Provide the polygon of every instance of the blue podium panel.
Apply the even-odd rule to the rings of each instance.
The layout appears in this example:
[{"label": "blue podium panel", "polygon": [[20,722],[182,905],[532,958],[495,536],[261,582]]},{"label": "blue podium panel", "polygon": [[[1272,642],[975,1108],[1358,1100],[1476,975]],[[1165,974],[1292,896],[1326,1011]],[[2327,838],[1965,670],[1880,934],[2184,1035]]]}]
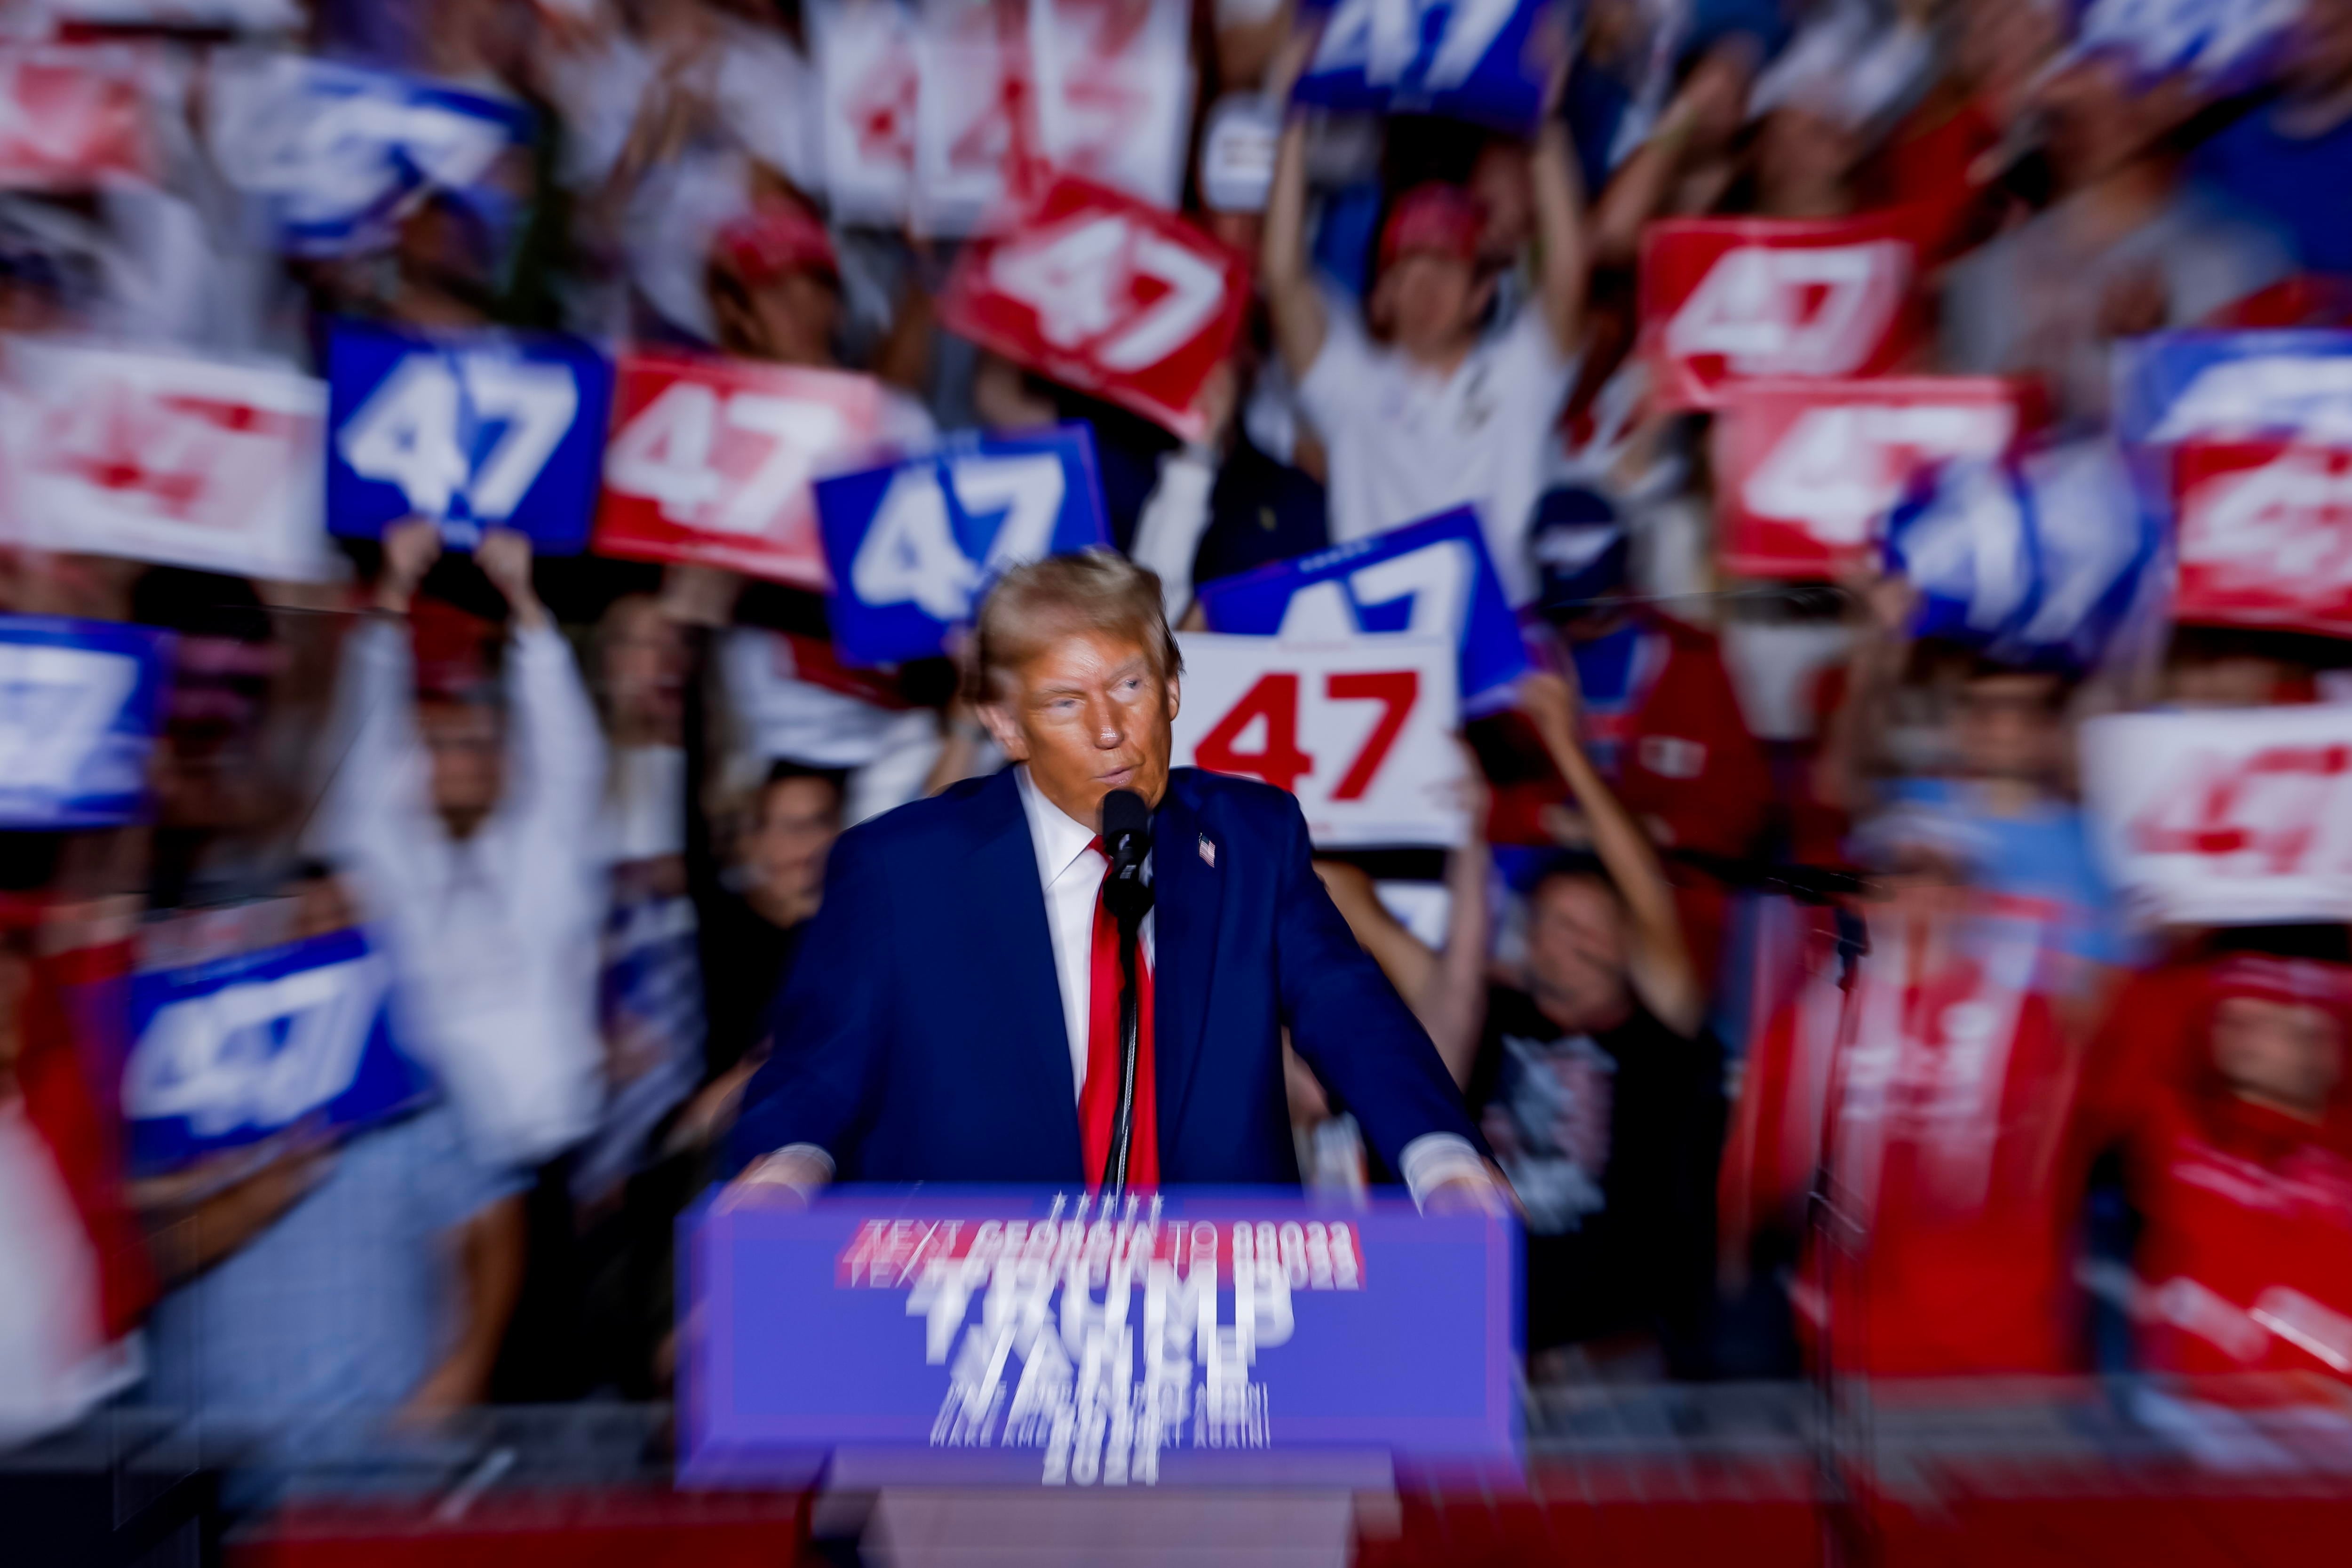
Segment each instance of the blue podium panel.
[{"label": "blue podium panel", "polygon": [[1518,1411],[1514,1389],[1517,1237],[1508,1222],[1479,1216],[1423,1217],[1402,1201],[1359,1207],[1317,1205],[1292,1194],[1195,1190],[1097,1213],[1084,1197],[976,1190],[840,1189],[803,1210],[782,1197],[719,1193],[681,1222],[688,1325],[681,1384],[681,1474],[691,1482],[805,1471],[814,1455],[890,1450],[905,1477],[1091,1486],[1217,1483],[1278,1478],[1286,1464],[1351,1453],[1473,1467],[1517,1460]]}]

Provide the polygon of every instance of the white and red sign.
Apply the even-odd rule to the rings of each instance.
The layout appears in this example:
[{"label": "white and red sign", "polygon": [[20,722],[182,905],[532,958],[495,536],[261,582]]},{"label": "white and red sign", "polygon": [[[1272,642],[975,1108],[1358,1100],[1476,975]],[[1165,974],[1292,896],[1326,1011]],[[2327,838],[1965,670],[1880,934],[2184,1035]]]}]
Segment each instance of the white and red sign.
[{"label": "white and red sign", "polygon": [[1006,235],[966,247],[940,300],[941,318],[950,329],[1055,380],[1134,410],[1192,440],[1205,430],[1197,404],[1205,379],[1227,354],[1250,296],[1244,258],[1182,220],[1102,185],[1062,177],[1027,205]]},{"label": "white and red sign", "polygon": [[2024,386],[1998,379],[1916,377],[1853,381],[1770,381],[1733,383],[1726,386],[1714,434],[1723,553],[1727,570],[1758,578],[1830,578],[1863,558],[1876,542],[1880,525],[1911,480],[1927,465],[1957,457],[1997,457],[2007,450],[2029,415]]},{"label": "white and red sign", "polygon": [[866,454],[876,437],[881,406],[879,387],[868,377],[801,368],[646,354],[625,357],[617,365],[612,430],[605,454],[604,486],[592,550],[611,556],[713,566],[824,591],[832,586],[816,526],[812,481],[822,470]]},{"label": "white and red sign", "polygon": [[804,9],[821,97],[821,145],[827,195],[835,215],[845,223],[896,225],[907,216],[914,165],[919,71],[913,13],[893,0],[811,0]]},{"label": "white and red sign", "polygon": [[1185,0],[922,0],[911,9],[889,0],[810,0],[807,12],[822,99],[821,118],[827,184],[836,212],[856,222],[910,224],[919,233],[944,237],[998,231],[1026,186],[1024,173],[1048,167],[1102,183],[1163,209],[1180,205],[1194,84],[1189,58],[1191,9]]},{"label": "white and red sign", "polygon": [[17,339],[7,349],[16,431],[12,433],[14,501],[23,539],[46,548],[110,555],[283,581],[320,579],[328,571],[321,512],[325,384],[292,372],[184,357]]},{"label": "white and red sign", "polygon": [[2173,924],[2216,925],[2352,921],[2352,707],[2300,705],[2238,710],[2118,714],[2091,720],[2082,734],[2082,778],[2101,848],[2118,883],[2146,919]]},{"label": "white and red sign", "polygon": [[2178,576],[2173,613],[2182,622],[2278,627],[2352,637],[2352,447],[2283,442],[2190,440],[2173,451]]},{"label": "white and red sign", "polygon": [[1259,637],[1198,633],[1180,636],[1184,660],[1183,701],[1175,728],[1175,763],[1256,778],[1297,795],[1314,843],[1320,847],[1454,847],[1465,841],[1468,826],[1465,753],[1452,737],[1457,708],[1454,647],[1446,640],[1391,635],[1308,644]]},{"label": "white and red sign", "polygon": [[1766,378],[1832,379],[1880,375],[1900,368],[1925,340],[1925,321],[1916,302],[1920,258],[1934,236],[1931,216],[1907,208],[1840,220],[1694,219],[1654,223],[1643,236],[1639,273],[1642,342],[1655,372],[1659,405],[1673,409],[1716,408],[1728,383]]},{"label": "white and red sign", "polygon": [[115,46],[0,47],[0,188],[72,189],[119,180],[152,182],[157,168],[144,83],[145,61],[138,51]]},{"label": "white and red sign", "polygon": [[914,150],[908,221],[918,234],[961,237],[999,225],[1020,160],[1036,155],[1025,107],[1028,76],[1027,50],[1019,47],[1021,20],[1007,0],[922,0],[913,44],[918,70]]},{"label": "white and red sign", "polygon": [[1189,49],[1192,9],[1186,0],[1027,0],[1038,150],[1055,168],[1113,187],[1158,207],[1174,210],[1181,203],[1193,97]]}]

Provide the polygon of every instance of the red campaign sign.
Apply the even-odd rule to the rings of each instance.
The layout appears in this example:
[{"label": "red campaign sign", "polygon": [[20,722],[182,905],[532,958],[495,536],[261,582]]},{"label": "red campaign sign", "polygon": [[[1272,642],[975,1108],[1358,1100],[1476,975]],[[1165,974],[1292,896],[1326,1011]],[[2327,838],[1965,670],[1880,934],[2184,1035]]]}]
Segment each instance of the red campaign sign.
[{"label": "red campaign sign", "polygon": [[2000,455],[2033,417],[2036,402],[2026,384],[1994,378],[1911,377],[1861,381],[1773,381],[1732,383],[1726,387],[1713,437],[1725,566],[1731,572],[1759,578],[1831,578],[1864,557],[1877,542],[1881,523],[1913,479],[1927,466],[1950,458]]},{"label": "red campaign sign", "polygon": [[156,166],[139,54],[117,47],[37,47],[0,49],[0,187],[44,189],[76,188],[117,178],[152,183]]},{"label": "red campaign sign", "polygon": [[811,481],[821,470],[866,454],[876,437],[881,407],[879,386],[865,376],[793,367],[644,354],[625,357],[617,365],[613,421],[593,551],[608,556],[713,566],[826,592],[832,586],[817,530]]},{"label": "red campaign sign", "polygon": [[967,247],[940,302],[942,319],[951,330],[1055,381],[1139,412],[1190,440],[1206,433],[1197,404],[1202,384],[1229,351],[1250,294],[1246,265],[1239,255],[1181,220],[1106,187],[1066,176],[1057,179],[993,239]]},{"label": "red campaign sign", "polygon": [[2175,619],[2187,622],[2276,627],[2352,637],[2352,448],[2273,441],[2229,442],[2191,440],[2174,452],[2174,510],[2178,521]]},{"label": "red campaign sign", "polygon": [[1855,378],[1885,374],[1902,366],[1925,341],[1926,322],[1916,289],[1921,256],[1935,237],[1935,213],[1913,206],[1842,220],[1696,219],[1654,223],[1643,235],[1638,278],[1643,350],[1654,367],[1659,405],[1668,409],[1713,409],[1720,405],[1727,383],[1769,378]]}]

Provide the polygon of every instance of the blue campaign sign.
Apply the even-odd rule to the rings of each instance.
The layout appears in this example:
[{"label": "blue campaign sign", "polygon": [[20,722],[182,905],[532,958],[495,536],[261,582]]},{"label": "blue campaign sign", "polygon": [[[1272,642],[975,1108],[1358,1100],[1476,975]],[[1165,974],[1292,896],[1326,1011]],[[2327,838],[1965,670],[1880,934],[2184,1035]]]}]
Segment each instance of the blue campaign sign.
[{"label": "blue campaign sign", "polygon": [[1939,465],[1919,481],[1888,518],[1885,548],[1887,569],[1908,581],[1918,595],[1912,634],[1990,648],[2014,640],[2038,607],[2041,587],[2030,515],[2006,464],[1994,458],[1962,458]]},{"label": "blue campaign sign", "polygon": [[2025,508],[2041,584],[2036,609],[2018,634],[2025,647],[2051,650],[2077,670],[2095,668],[2137,604],[2158,556],[2164,529],[2158,517],[2143,507],[2119,449],[2105,438],[2094,438],[2025,449],[2011,460]]},{"label": "blue campaign sign", "polygon": [[133,1171],[147,1175],[259,1141],[308,1118],[331,1128],[361,1126],[406,1110],[429,1091],[430,1079],[398,1047],[390,1021],[390,966],[355,928],[181,968],[142,972],[130,986],[131,1041],[120,1084]]},{"label": "blue campaign sign", "polygon": [[148,763],[168,676],[169,635],[148,627],[57,617],[0,616],[0,828],[53,830],[113,826],[139,819],[144,807]]},{"label": "blue campaign sign", "polygon": [[1075,423],[1034,435],[962,437],[906,461],[823,479],[814,487],[820,530],[835,588],[827,614],[832,636],[845,658],[856,664],[888,664],[939,654],[949,628],[967,619],[990,583],[1013,565],[1109,542],[1092,440],[1087,426]]},{"label": "blue campaign sign", "polygon": [[2307,0],[2077,0],[2074,51],[2115,54],[2145,81],[2183,73],[2209,91],[2235,90],[2260,85],[2284,51]]},{"label": "blue campaign sign", "polygon": [[1956,458],[1929,470],[1889,517],[1885,551],[1888,568],[1908,579],[1919,596],[1913,634],[1957,642],[2010,659],[2061,662],[2081,670],[2095,666],[2136,603],[2158,552],[2159,529],[2143,506],[2118,450],[2103,439],[2039,447],[2011,457]]},{"label": "blue campaign sign", "polygon": [[534,127],[529,108],[513,100],[432,80],[292,53],[221,55],[210,95],[209,138],[216,161],[229,181],[261,203],[287,250],[304,256],[345,256],[380,247],[392,237],[396,220],[429,190],[455,198],[501,242],[514,217],[514,204],[491,177],[500,158],[530,142]]},{"label": "blue campaign sign", "polygon": [[505,526],[527,532],[542,553],[577,552],[586,542],[599,487],[612,385],[612,366],[586,342],[565,336],[496,331],[429,335],[339,320],[331,325],[328,350],[330,426],[327,507],[331,532],[370,538],[410,515],[434,518],[455,548],[472,548],[487,526]]},{"label": "blue campaign sign", "polygon": [[1517,1458],[1517,1234],[1507,1220],[1484,1215],[1423,1217],[1401,1200],[1321,1206],[1293,1193],[1189,1191],[1089,1214],[1086,1197],[1022,1193],[840,1188],[804,1208],[752,1194],[716,1194],[684,1221],[682,1290],[698,1326],[681,1374],[681,1473],[690,1481],[717,1482],[777,1473],[824,1452],[891,1455],[912,1474],[972,1481],[1129,1487],[1306,1476],[1318,1457],[1369,1453],[1432,1466],[1508,1464]]},{"label": "blue campaign sign", "polygon": [[2336,443],[2352,437],[2352,331],[2297,329],[2238,331],[2180,331],[2119,342],[2114,348],[2116,430],[2131,445],[2168,445],[2194,437],[2231,439],[2278,437]]},{"label": "blue campaign sign", "polygon": [[1444,638],[1456,644],[1462,700],[1465,711],[1489,710],[1507,703],[1510,688],[1529,667],[1524,643],[1494,568],[1476,512],[1464,508],[1360,541],[1200,585],[1199,600],[1211,632],[1276,636],[1310,640],[1391,632]]},{"label": "blue campaign sign", "polygon": [[1540,68],[1530,61],[1529,37],[1552,0],[1338,0],[1330,5],[1315,54],[1293,91],[1294,100],[1335,110],[1442,114],[1520,131],[1534,125],[1540,112],[1543,85]]}]

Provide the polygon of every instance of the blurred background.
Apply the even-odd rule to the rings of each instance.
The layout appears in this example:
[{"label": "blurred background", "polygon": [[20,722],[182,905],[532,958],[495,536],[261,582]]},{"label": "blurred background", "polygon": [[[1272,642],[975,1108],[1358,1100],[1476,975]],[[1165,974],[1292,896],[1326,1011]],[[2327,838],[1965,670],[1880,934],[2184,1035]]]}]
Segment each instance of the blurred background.
[{"label": "blurred background", "polygon": [[[961,693],[965,623],[995,571],[1051,550],[1119,549],[1159,573],[1191,665],[1179,758],[1297,789],[1335,902],[1432,1033],[1525,1209],[1526,1492],[1412,1491],[1359,1542],[1367,1563],[1670,1559],[2303,1561],[2345,1539],[2352,1416],[2352,0],[10,0],[0,26],[0,1514],[41,1563],[466,1560],[775,1562],[857,1550],[800,1494],[670,1490],[677,1218],[712,1181],[842,830],[1004,763]],[[1387,730],[1294,694],[1328,645],[1404,649],[1433,704]],[[1342,1198],[1395,1182],[1297,1062],[1290,1094],[1302,1181]]]}]

